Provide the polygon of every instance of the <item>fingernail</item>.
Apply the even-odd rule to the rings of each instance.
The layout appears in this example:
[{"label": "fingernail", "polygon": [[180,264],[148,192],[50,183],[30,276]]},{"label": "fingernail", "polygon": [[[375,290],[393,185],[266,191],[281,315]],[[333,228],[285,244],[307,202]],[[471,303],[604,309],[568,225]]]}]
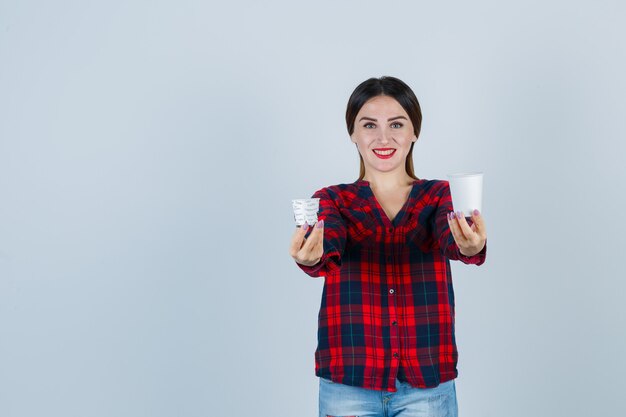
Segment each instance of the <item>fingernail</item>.
[{"label": "fingernail", "polygon": [[478,209],[474,209],[474,213],[473,211],[474,215],[476,215],[476,216],[480,215],[480,213]]},{"label": "fingernail", "polygon": [[450,215],[450,219],[452,219],[450,220],[455,219],[455,212],[451,212]]},{"label": "fingernail", "polygon": [[460,211],[459,210],[456,214],[457,218],[461,219],[459,218],[463,217],[463,213]]},{"label": "fingernail", "polygon": [[318,228],[322,228],[324,225],[324,220],[322,220],[318,222],[316,226]]},{"label": "fingernail", "polygon": [[305,222],[302,226],[302,227],[304,231],[308,230],[309,227],[308,222]]}]

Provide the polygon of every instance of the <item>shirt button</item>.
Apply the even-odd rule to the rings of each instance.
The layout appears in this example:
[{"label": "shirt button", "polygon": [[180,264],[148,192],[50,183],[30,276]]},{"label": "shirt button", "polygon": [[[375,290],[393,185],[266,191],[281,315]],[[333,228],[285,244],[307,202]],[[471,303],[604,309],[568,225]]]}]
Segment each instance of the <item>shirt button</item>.
[{"label": "shirt button", "polygon": [[394,352],[393,355],[394,358],[399,358],[399,354],[396,352]]},{"label": "shirt button", "polygon": [[393,326],[397,326],[398,322],[397,324],[397,321],[394,320],[392,323]]},{"label": "shirt button", "polygon": [[391,233],[395,230],[392,228],[388,228],[388,232]]},{"label": "shirt button", "polygon": [[392,289],[389,290],[389,293],[392,294],[396,291],[392,288]]}]

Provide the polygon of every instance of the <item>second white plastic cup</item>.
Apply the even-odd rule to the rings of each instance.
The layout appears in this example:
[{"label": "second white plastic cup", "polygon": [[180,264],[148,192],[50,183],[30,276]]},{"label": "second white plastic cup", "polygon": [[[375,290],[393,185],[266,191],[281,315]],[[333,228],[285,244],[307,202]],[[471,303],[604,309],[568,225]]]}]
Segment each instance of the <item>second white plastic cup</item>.
[{"label": "second white plastic cup", "polygon": [[308,199],[293,199],[292,203],[294,215],[294,219],[297,226],[301,226],[307,223],[312,226],[318,221],[317,215],[319,208],[319,198],[310,198]]},{"label": "second white plastic cup", "polygon": [[482,214],[482,202],[483,176],[483,172],[472,172],[468,173],[464,173],[448,174],[451,196],[452,196],[453,208],[455,212],[462,211],[465,217],[471,217],[473,210],[478,209]]}]

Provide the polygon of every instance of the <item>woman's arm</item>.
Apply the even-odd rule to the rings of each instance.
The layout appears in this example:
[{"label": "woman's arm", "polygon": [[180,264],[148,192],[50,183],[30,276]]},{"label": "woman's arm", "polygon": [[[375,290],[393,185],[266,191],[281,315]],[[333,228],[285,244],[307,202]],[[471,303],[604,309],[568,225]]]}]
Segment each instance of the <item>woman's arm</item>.
[{"label": "woman's arm", "polygon": [[[345,222],[340,214],[332,192],[329,192],[327,188],[324,188],[315,192],[311,198],[320,198],[319,205],[318,220],[324,220],[323,244],[324,251],[320,261],[316,264],[311,266],[307,266],[297,263],[298,267],[312,277],[326,276],[331,272],[340,268],[346,242],[347,230]],[[311,232],[312,228],[306,232]]]},{"label": "woman's arm", "polygon": [[481,251],[472,256],[468,256],[461,254],[459,248],[451,231],[448,218],[448,214],[453,211],[452,200],[448,181],[441,181],[441,186],[439,202],[435,212],[433,229],[435,233],[434,237],[438,242],[442,254],[452,260],[459,260],[466,264],[471,264],[480,265],[484,263],[486,259],[486,254],[487,246],[485,237],[485,244]]}]

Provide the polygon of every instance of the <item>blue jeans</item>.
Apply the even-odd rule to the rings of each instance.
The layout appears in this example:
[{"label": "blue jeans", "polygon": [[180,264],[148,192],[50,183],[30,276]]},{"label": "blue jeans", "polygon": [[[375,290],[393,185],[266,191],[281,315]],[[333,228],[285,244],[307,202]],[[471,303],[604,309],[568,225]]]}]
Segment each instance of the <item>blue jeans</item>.
[{"label": "blue jeans", "polygon": [[320,378],[319,393],[319,416],[345,417],[349,416],[372,417],[458,417],[458,411],[454,379],[443,383],[433,388],[416,388],[407,383],[396,379],[397,392],[392,392],[372,390],[336,383],[324,378]]}]

